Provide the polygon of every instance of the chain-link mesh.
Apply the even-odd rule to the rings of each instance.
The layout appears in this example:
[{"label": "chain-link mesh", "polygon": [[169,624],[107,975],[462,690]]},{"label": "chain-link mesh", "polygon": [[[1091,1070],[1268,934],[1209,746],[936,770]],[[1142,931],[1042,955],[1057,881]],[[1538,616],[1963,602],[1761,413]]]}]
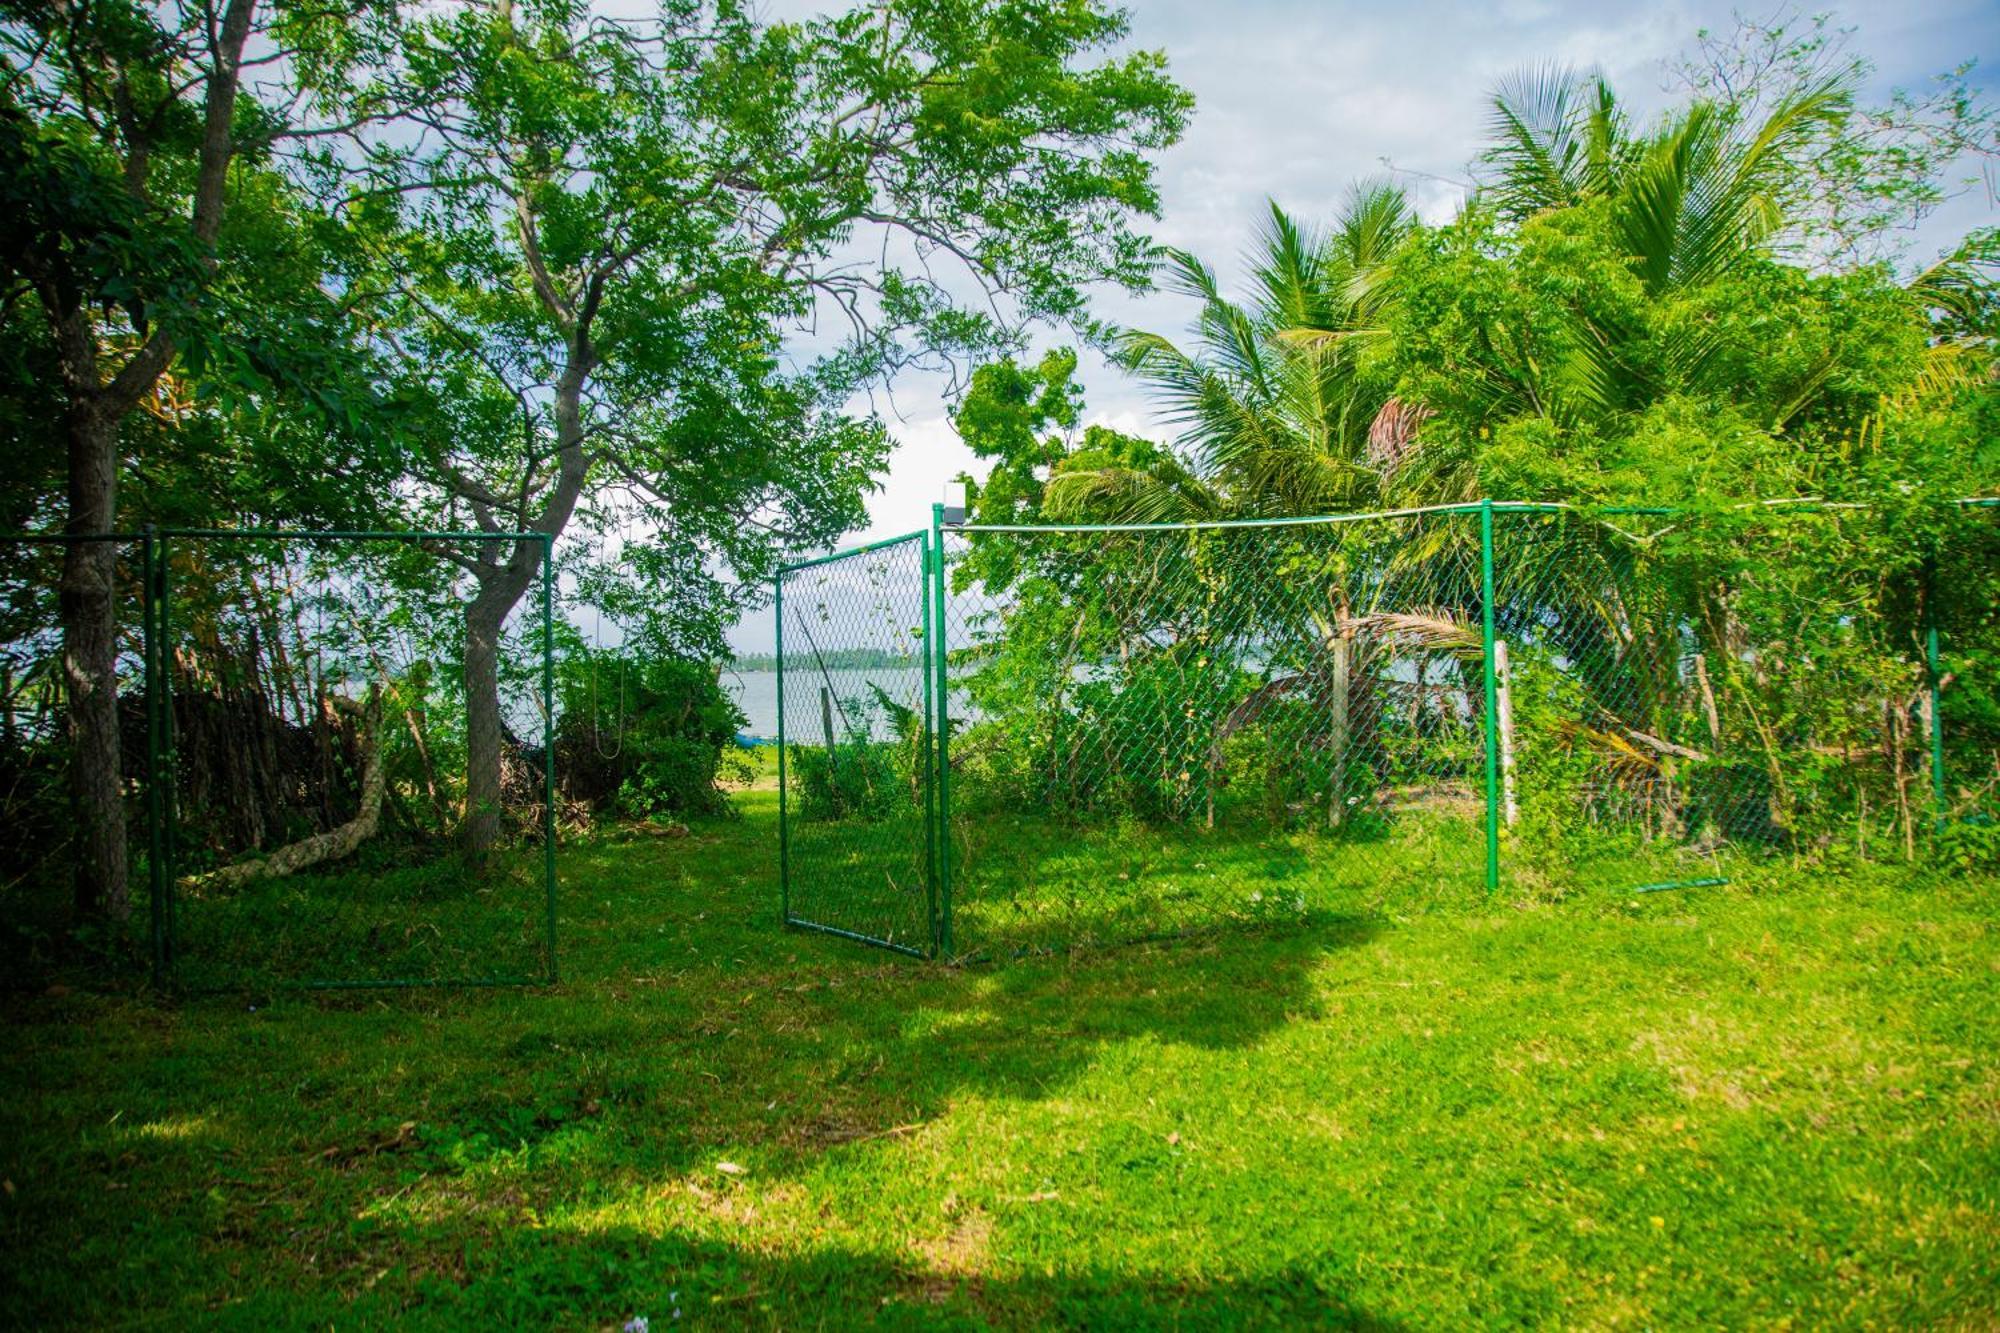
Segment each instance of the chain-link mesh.
[{"label": "chain-link mesh", "polygon": [[945,531],[928,577],[920,537],[793,569],[784,576],[782,726],[789,729],[789,918],[924,952],[987,957],[1477,893],[1660,889],[1727,880],[1758,864],[1924,859],[1977,868],[2000,860],[2000,508],[1912,503],[1905,511],[1825,503],[1740,506],[1701,513],[1483,503],[1424,512],[1244,524],[961,528]]},{"label": "chain-link mesh", "polygon": [[61,592],[67,579],[81,608],[97,597],[108,598],[113,635],[106,645],[118,687],[95,724],[115,738],[117,800],[124,814],[123,836],[108,841],[123,851],[127,899],[107,906],[115,938],[94,942],[134,959],[150,953],[150,825],[145,807],[148,715],[145,691],[143,545],[138,538],[77,539],[0,537],[0,986],[35,985],[63,965],[79,867],[86,858],[87,821],[81,816],[77,790],[79,725],[71,674],[66,668]]},{"label": "chain-link mesh", "polygon": [[1933,796],[1940,859],[1951,867],[1989,871],[2000,868],[2000,502],[1966,505],[1941,535],[1929,571],[1925,652],[1937,709],[1935,748],[1939,763]]},{"label": "chain-link mesh", "polygon": [[168,825],[173,886],[167,934],[178,981],[196,990],[268,986],[522,983],[547,977],[553,964],[544,764],[550,731],[542,696],[545,637],[538,588],[531,587],[506,621],[493,653],[499,696],[501,798],[496,839],[486,851],[467,848],[470,820],[467,574],[412,541],[345,537],[272,539],[179,535],[163,541],[170,722]]},{"label": "chain-link mesh", "polygon": [[1751,509],[1705,515],[1501,512],[1495,533],[1497,659],[1505,663],[1500,707],[1507,881],[1523,886],[1653,888],[1734,876],[1747,864],[1836,853],[1868,859],[1913,859],[1926,839],[1932,804],[1932,702],[1922,644],[1929,576],[1913,543],[1887,540],[1876,514],[1856,511]]},{"label": "chain-link mesh", "polygon": [[1438,514],[1251,527],[957,532],[946,537],[951,887],[955,950],[985,955],[1176,933],[1223,923],[1287,920],[1409,896],[1478,889],[1484,869],[1484,775],[1480,541],[1476,515]]},{"label": "chain-link mesh", "polygon": [[930,661],[927,539],[917,534],[847,555],[790,569],[779,576],[778,665],[785,812],[783,849],[786,922],[855,936],[926,955],[936,941],[932,856]]}]

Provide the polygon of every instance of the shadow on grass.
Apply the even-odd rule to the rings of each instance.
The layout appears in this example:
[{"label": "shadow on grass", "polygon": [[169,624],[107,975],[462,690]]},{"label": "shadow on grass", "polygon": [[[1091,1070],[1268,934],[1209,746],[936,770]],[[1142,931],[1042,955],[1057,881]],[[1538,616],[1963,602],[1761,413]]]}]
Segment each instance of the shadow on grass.
[{"label": "shadow on grass", "polygon": [[687,939],[718,963],[676,978],[603,978],[542,992],[296,996],[268,1006],[212,998],[180,1007],[115,1069],[90,1066],[68,1031],[103,1002],[83,995],[29,1002],[16,1013],[37,1083],[80,1087],[63,1113],[113,1128],[41,1155],[11,1211],[21,1234],[38,1237],[8,1305],[56,1325],[155,1310],[248,1325],[409,1321],[447,1326],[602,1326],[644,1312],[659,1330],[673,1289],[699,1325],[1198,1327],[1372,1325],[1308,1273],[1218,1282],[1097,1271],[1024,1274],[999,1259],[958,1265],[919,1253],[850,1253],[816,1228],[751,1250],[612,1221],[567,1232],[547,1218],[638,1206],[698,1179],[714,1182],[719,1158],[748,1163],[760,1190],[792,1191],[830,1171],[850,1182],[895,1169],[904,1132],[951,1116],[968,1098],[1031,1101],[1057,1095],[1101,1058],[1144,1059],[1154,1046],[1247,1047],[1317,1009],[1311,973],[1375,935],[1364,919],[975,970],[899,961],[838,940],[746,928],[739,913],[691,914]]},{"label": "shadow on grass", "polygon": [[[634,1229],[558,1239],[517,1219],[635,1198],[714,1171],[725,1154],[777,1189],[818,1175],[891,1170],[910,1127],[948,1121],[968,1099],[1032,1102],[1059,1095],[1101,1060],[1146,1060],[1157,1047],[1246,1048],[1319,1011],[1314,973],[1375,937],[1377,918],[1327,913],[1307,924],[969,968],[928,964],[777,927],[768,825],[754,817],[669,839],[566,848],[563,908],[566,985],[523,992],[430,991],[203,998],[163,1009],[85,993],[10,1001],[8,1055],[36,1095],[0,1117],[0,1138],[42,1145],[10,1165],[18,1254],[14,1308],[82,1324],[164,1306],[197,1315],[228,1299],[231,1323],[268,1300],[277,1324],[308,1322],[298,1301],[325,1303],[335,1323],[391,1293],[361,1294],[361,1280],[384,1269],[435,1274],[404,1292],[441,1323],[539,1324],[555,1303],[593,1321],[652,1311],[675,1285],[717,1302],[711,1323],[879,1322],[1182,1326],[1367,1322],[1301,1274],[1214,1284],[1111,1273],[1021,1275],[998,1263],[957,1270],[922,1258],[829,1250],[839,1236],[800,1237],[776,1256]],[[404,1191],[427,1210],[360,1220]],[[604,1299],[606,1259],[634,1266]],[[99,1022],[115,1056],[84,1032]],[[104,1126],[79,1138],[55,1125]]]},{"label": "shadow on grass", "polygon": [[[1179,1329],[1302,1328],[1390,1329],[1399,1326],[1354,1307],[1323,1276],[1295,1268],[1268,1275],[1207,1281],[1096,1270],[998,1276],[957,1271],[833,1246],[791,1259],[684,1235],[618,1227],[584,1234],[511,1227],[488,1238],[448,1279],[391,1284],[335,1308],[348,1321],[463,1327],[615,1327],[640,1316],[660,1333],[671,1327],[759,1326],[768,1327]],[[450,1252],[449,1238],[418,1226],[392,1243],[430,1253]],[[312,1314],[293,1304],[285,1310],[293,1320]]]}]

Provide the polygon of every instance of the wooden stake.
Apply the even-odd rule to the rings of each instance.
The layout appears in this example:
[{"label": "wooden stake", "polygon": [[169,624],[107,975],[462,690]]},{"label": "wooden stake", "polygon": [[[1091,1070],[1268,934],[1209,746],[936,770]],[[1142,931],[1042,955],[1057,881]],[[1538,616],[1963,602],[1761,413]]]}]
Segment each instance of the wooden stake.
[{"label": "wooden stake", "polygon": [[1503,787],[1504,822],[1511,827],[1517,823],[1519,811],[1516,796],[1515,769],[1515,737],[1511,685],[1511,665],[1506,641],[1495,639],[1494,646],[1497,686],[1498,720],[1500,744],[1500,759]]}]

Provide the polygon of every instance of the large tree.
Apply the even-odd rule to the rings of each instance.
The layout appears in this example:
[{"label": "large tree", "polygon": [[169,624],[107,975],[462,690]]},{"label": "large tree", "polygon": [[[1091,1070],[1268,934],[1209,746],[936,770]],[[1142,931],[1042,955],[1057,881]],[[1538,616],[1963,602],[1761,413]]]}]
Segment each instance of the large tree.
[{"label": "large tree", "polygon": [[[7,5],[0,21],[0,187],[5,214],[0,270],[11,314],[18,305],[43,341],[65,449],[66,531],[81,537],[117,528],[124,424],[152,397],[178,356],[221,331],[214,303],[203,303],[230,202],[231,173],[246,140],[270,130],[241,84],[250,43],[270,35],[269,13],[255,0],[148,6],[125,0],[66,0],[50,4]],[[103,541],[76,541],[65,550],[60,599],[76,829],[75,896],[80,913],[122,918],[129,910],[116,691],[116,547]],[[258,122],[246,135],[243,116]]]},{"label": "large tree", "polygon": [[[429,443],[419,479],[434,515],[491,530],[561,535],[584,506],[637,512],[667,600],[696,595],[730,572],[756,578],[779,546],[823,542],[861,518],[860,497],[886,456],[882,423],[847,410],[854,394],[898,369],[1010,344],[1022,320],[1083,321],[1088,283],[1143,283],[1146,245],[1130,224],[1156,206],[1149,155],[1177,137],[1190,105],[1154,54],[1105,55],[1126,33],[1124,17],[1091,1],[937,0],[875,4],[807,23],[764,23],[733,1],[670,0],[655,19],[617,22],[564,2],[413,12],[315,68],[329,116],[357,126],[315,164],[394,280],[382,330],[430,407],[411,419]],[[535,579],[544,546],[535,538],[450,551],[477,584],[466,613],[469,750],[467,842],[480,850],[498,833],[502,735],[497,656],[507,618]],[[410,109],[387,129],[366,123],[384,106]]]}]

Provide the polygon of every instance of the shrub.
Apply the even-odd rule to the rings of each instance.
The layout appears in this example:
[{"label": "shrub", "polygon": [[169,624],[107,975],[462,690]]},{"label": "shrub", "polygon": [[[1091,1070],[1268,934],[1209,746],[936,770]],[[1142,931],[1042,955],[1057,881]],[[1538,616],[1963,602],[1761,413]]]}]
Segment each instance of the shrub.
[{"label": "shrub", "polygon": [[730,808],[717,783],[725,751],[745,721],[711,665],[690,659],[615,649],[581,650],[564,660],[559,670],[560,709],[556,741],[558,780],[565,799],[639,818],[668,814],[723,813]]},{"label": "shrub", "polygon": [[[827,820],[856,817],[877,818],[911,808],[922,799],[920,770],[925,736],[922,719],[916,711],[895,701],[877,686],[869,685],[872,701],[843,700],[841,706],[848,723],[843,740],[830,747],[794,745],[789,752],[790,783],[796,796],[800,819]],[[884,718],[893,739],[876,739],[875,716]]]}]

